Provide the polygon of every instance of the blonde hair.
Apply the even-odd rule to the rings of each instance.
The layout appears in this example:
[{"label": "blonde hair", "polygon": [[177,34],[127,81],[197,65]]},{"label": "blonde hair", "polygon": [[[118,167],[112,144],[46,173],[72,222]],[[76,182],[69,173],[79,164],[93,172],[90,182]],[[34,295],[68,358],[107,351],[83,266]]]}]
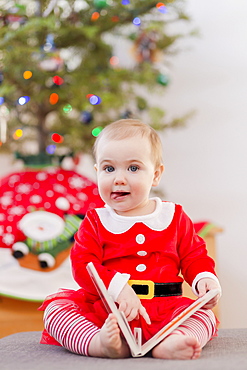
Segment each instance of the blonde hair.
[{"label": "blonde hair", "polygon": [[122,140],[131,137],[139,136],[146,137],[149,141],[151,145],[152,160],[156,167],[162,164],[162,146],[160,138],[156,131],[148,125],[136,119],[121,119],[110,124],[105,127],[101,132],[94,143],[93,152],[95,159],[97,154],[97,149],[100,141],[103,137],[109,140]]}]

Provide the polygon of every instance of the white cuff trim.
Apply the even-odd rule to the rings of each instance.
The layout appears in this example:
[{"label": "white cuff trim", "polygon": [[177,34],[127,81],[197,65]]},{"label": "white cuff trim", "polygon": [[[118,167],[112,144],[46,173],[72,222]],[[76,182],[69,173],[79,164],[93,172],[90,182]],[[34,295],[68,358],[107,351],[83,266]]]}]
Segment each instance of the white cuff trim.
[{"label": "white cuff trim", "polygon": [[213,273],[209,272],[201,272],[203,273],[199,273],[195,278],[192,283],[192,289],[193,293],[197,296],[199,295],[196,289],[196,285],[200,279],[204,278],[208,278],[212,279],[218,283],[220,291],[220,296],[221,294],[221,287],[218,279]]},{"label": "white cuff trim", "polygon": [[108,290],[109,293],[115,302],[116,302],[118,296],[121,291],[130,278],[130,275],[125,273],[120,274],[122,273],[117,272],[112,279],[109,285]]}]

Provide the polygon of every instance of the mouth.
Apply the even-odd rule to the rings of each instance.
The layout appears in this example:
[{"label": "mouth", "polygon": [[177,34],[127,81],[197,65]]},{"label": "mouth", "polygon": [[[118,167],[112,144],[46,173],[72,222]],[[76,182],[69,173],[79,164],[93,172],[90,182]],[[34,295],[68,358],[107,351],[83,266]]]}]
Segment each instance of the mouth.
[{"label": "mouth", "polygon": [[131,193],[129,192],[124,192],[121,191],[117,192],[112,192],[111,195],[111,199],[115,200],[122,199]]}]

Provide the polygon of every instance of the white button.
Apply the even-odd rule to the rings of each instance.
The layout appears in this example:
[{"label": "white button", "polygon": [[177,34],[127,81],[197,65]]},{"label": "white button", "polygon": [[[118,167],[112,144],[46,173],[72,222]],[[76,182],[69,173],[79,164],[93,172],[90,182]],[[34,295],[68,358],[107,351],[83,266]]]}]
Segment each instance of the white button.
[{"label": "white button", "polygon": [[147,266],[143,264],[139,264],[136,268],[137,271],[141,272],[145,271],[147,267],[145,267]]},{"label": "white button", "polygon": [[139,244],[143,244],[145,241],[145,236],[142,234],[138,234],[136,237],[136,242]]},{"label": "white button", "polygon": [[147,254],[147,252],[145,251],[139,251],[136,253],[140,256],[146,256]]}]

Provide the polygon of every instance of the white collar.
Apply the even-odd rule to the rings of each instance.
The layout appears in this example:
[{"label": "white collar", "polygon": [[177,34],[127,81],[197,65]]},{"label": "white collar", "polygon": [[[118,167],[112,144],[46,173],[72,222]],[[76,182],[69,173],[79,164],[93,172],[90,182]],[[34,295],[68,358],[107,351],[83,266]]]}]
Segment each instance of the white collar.
[{"label": "white collar", "polygon": [[156,208],[151,214],[140,216],[133,216],[129,217],[118,215],[110,206],[106,205],[105,208],[97,208],[96,211],[99,217],[101,222],[106,229],[110,232],[116,234],[120,234],[125,232],[131,228],[134,224],[139,223],[143,223],[151,229],[157,231],[161,231],[167,228],[170,224],[173,218],[175,210],[175,204],[171,202],[162,202],[160,198],[150,198],[156,201]]}]

